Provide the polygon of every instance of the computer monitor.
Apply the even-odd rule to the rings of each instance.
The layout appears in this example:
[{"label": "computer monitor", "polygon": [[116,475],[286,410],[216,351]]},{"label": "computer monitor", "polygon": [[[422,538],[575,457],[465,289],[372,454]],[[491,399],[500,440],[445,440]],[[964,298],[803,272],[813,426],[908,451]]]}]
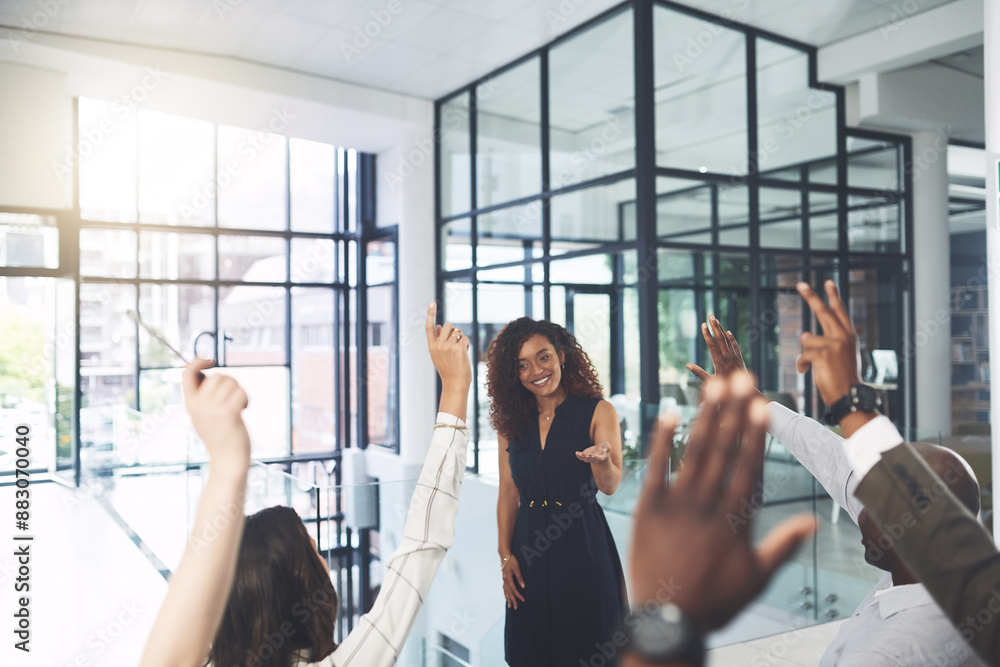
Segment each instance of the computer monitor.
[{"label": "computer monitor", "polygon": [[898,370],[897,357],[894,350],[874,349],[871,354],[874,371],[873,384],[888,384],[895,383],[898,378]]}]

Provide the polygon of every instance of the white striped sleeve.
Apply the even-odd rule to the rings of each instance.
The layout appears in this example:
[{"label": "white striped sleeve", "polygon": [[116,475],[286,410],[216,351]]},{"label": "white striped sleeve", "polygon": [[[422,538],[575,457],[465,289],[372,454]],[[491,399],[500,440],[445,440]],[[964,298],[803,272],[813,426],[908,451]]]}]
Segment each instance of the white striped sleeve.
[{"label": "white striped sleeve", "polygon": [[[394,664],[421,607],[446,551],[453,543],[459,494],[466,465],[466,451],[469,438],[467,429],[436,428],[410,503],[401,546],[386,560],[384,582],[371,610],[360,618],[359,623],[331,656],[333,664],[339,667],[388,667]],[[464,421],[452,415],[438,412],[438,424],[465,426]]]}]

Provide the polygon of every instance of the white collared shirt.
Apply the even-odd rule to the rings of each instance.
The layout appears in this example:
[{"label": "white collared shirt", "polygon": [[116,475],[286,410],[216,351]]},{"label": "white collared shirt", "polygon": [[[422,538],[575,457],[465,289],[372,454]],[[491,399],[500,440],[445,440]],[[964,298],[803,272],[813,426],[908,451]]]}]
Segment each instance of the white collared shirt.
[{"label": "white collared shirt", "polygon": [[[984,665],[950,622],[922,584],[892,586],[891,575],[887,573],[841,628],[819,663],[821,667],[979,667]],[[863,506],[853,493],[863,475],[858,470],[868,471],[879,459],[881,453],[903,441],[886,417],[871,421],[849,441],[844,440],[815,420],[799,415],[776,402],[769,404],[769,431],[820,483],[837,503],[846,510],[855,522]],[[890,433],[882,419],[893,429]],[[863,446],[869,439],[873,443],[867,447]]]},{"label": "white collared shirt", "polygon": [[891,574],[887,573],[873,591],[861,603],[850,619],[844,622],[819,663],[819,667],[906,667],[910,666],[979,667],[985,665],[953,627],[922,584],[892,585]]}]

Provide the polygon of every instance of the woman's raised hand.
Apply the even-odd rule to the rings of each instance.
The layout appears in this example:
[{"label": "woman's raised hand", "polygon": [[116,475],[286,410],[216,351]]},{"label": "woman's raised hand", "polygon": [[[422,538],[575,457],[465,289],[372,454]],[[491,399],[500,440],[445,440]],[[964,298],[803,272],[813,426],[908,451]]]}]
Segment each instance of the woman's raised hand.
[{"label": "woman's raised hand", "polygon": [[435,325],[435,321],[437,305],[433,301],[428,308],[425,327],[430,355],[433,363],[440,376],[445,388],[458,388],[471,386],[472,371],[468,353],[469,341],[460,330],[451,324]]},{"label": "woman's raised hand", "polygon": [[425,326],[429,352],[433,363],[442,381],[442,391],[438,411],[453,415],[464,420],[466,416],[469,390],[472,382],[472,370],[469,355],[469,342],[462,332],[451,324],[435,325],[436,303],[432,302],[428,308]]}]

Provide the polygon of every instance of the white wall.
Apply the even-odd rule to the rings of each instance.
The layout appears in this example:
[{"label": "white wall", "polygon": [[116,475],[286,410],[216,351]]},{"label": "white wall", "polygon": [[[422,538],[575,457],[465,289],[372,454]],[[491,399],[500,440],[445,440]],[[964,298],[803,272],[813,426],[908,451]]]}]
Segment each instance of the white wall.
[{"label": "white wall", "polygon": [[[948,208],[947,135],[942,132],[921,132],[913,134],[913,280],[915,327],[910,343],[905,349],[915,351],[916,404],[914,414],[914,423],[917,429],[951,435],[951,402],[950,383],[951,371],[950,236]],[[921,432],[920,437],[932,434]]]},{"label": "white wall", "polygon": [[[991,377],[995,383],[1000,376],[1000,321],[997,316],[1000,311],[1000,240],[1000,212],[998,208],[1000,189],[998,181],[998,163],[1000,156],[1000,80],[1000,6],[997,2],[984,2],[985,46],[985,78],[986,158],[987,257],[991,287],[988,294],[991,319],[989,330],[991,354],[990,359]],[[993,480],[1000,480],[1000,393],[993,391],[991,395],[991,423],[995,425],[992,432],[992,454]],[[994,538],[1000,542],[1000,524],[994,521]]]},{"label": "white wall", "polygon": [[72,178],[60,178],[50,166],[63,159],[72,135],[73,113],[71,101],[65,93],[66,75],[62,72],[26,65],[0,61],[0,169],[0,205],[66,209],[72,206]]}]

